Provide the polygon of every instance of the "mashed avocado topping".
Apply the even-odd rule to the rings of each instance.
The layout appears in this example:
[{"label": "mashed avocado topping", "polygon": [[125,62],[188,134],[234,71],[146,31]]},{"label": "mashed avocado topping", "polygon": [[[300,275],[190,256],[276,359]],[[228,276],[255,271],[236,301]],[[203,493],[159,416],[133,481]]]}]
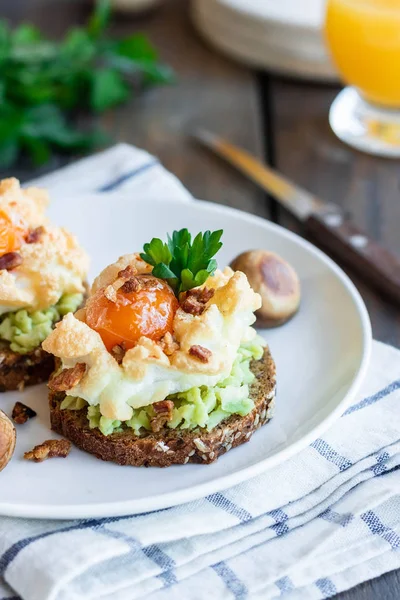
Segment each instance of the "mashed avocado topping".
[{"label": "mashed avocado topping", "polygon": [[24,309],[2,315],[0,325],[0,339],[10,342],[10,349],[16,353],[25,354],[35,349],[43,342],[53,329],[54,324],[69,312],[75,312],[81,304],[83,300],[83,295],[79,293],[63,295],[58,303],[45,310],[30,312]]},{"label": "mashed avocado topping", "polygon": [[[252,359],[259,360],[263,356],[264,350],[259,337],[252,341],[241,345],[229,376],[213,387],[194,387],[186,391],[171,395],[166,399],[174,401],[173,417],[167,426],[172,429],[191,430],[199,427],[211,430],[226,418],[234,414],[245,416],[254,408],[254,402],[249,396],[249,385],[253,382],[255,377],[250,368],[250,363]],[[104,435],[108,435],[128,429],[132,429],[136,435],[140,435],[145,430],[151,431],[150,421],[155,414],[152,404],[135,410],[131,419],[123,422],[106,418],[102,416],[98,405],[87,407],[87,415],[90,429],[99,428]],[[79,410],[88,404],[83,399],[66,396],[61,405],[61,409]]]}]

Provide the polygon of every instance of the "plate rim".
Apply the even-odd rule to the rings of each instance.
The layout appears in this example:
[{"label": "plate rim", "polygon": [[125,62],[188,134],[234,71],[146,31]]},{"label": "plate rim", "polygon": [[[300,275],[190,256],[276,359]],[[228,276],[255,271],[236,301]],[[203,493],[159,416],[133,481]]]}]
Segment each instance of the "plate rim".
[{"label": "plate rim", "polygon": [[[46,504],[32,505],[0,503],[0,516],[19,517],[34,519],[54,519],[58,520],[132,516],[181,505],[227,489],[259,475],[289,459],[310,444],[328,429],[343,413],[353,400],[363,381],[370,359],[372,347],[372,329],[368,311],[358,290],[347,274],[329,257],[321,250],[299,235],[260,216],[232,207],[194,198],[193,207],[210,211],[239,217],[250,223],[259,224],[276,231],[283,237],[303,246],[316,256],[337,276],[352,299],[359,315],[363,339],[363,350],[358,370],[347,392],[338,404],[324,419],[298,440],[274,454],[254,464],[240,469],[230,474],[182,490],[138,499],[112,502],[57,505]],[[170,203],[174,205],[182,205],[182,199],[170,199],[152,198],[150,202]],[[131,198],[126,192],[109,193],[110,200],[126,196]],[[99,194],[84,194],[81,199],[83,203],[88,198]]]}]

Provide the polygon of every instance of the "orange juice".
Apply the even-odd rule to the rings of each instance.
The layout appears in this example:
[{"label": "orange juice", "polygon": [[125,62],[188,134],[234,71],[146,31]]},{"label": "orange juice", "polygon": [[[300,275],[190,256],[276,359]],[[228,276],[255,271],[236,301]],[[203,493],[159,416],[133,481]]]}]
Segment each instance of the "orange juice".
[{"label": "orange juice", "polygon": [[326,20],[326,35],[333,59],[341,75],[346,82],[356,87],[365,98],[372,103],[393,108],[400,108],[400,0],[328,0]]}]

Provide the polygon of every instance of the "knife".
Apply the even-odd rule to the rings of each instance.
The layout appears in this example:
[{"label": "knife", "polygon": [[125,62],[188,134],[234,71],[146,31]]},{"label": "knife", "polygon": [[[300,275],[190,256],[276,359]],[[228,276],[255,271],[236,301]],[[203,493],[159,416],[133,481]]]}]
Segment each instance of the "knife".
[{"label": "knife", "polygon": [[225,159],[276,199],[303,223],[306,233],[321,247],[347,265],[365,281],[375,288],[383,295],[395,302],[400,302],[400,259],[373,240],[365,233],[357,229],[346,217],[340,206],[325,202],[290,181],[246,151],[203,129],[197,129],[193,134],[194,139]]}]

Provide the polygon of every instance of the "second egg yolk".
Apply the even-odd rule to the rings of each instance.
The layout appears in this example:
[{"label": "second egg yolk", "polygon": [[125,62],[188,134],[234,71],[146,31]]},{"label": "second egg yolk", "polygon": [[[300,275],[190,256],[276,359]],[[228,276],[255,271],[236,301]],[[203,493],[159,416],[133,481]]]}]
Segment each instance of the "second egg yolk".
[{"label": "second egg yolk", "polygon": [[167,332],[172,332],[173,320],[179,304],[170,286],[164,281],[149,275],[140,275],[136,278],[144,284],[136,291],[124,293],[121,289],[117,291],[117,301],[113,302],[107,299],[102,289],[88,299],[86,306],[86,321],[88,325],[99,333],[108,351],[116,345],[124,343],[126,349],[132,348],[142,335],[156,341],[160,340]]},{"label": "second egg yolk", "polygon": [[24,239],[25,229],[22,224],[17,220],[13,220],[5,211],[0,209],[0,256],[10,252],[14,252],[20,248]]}]

